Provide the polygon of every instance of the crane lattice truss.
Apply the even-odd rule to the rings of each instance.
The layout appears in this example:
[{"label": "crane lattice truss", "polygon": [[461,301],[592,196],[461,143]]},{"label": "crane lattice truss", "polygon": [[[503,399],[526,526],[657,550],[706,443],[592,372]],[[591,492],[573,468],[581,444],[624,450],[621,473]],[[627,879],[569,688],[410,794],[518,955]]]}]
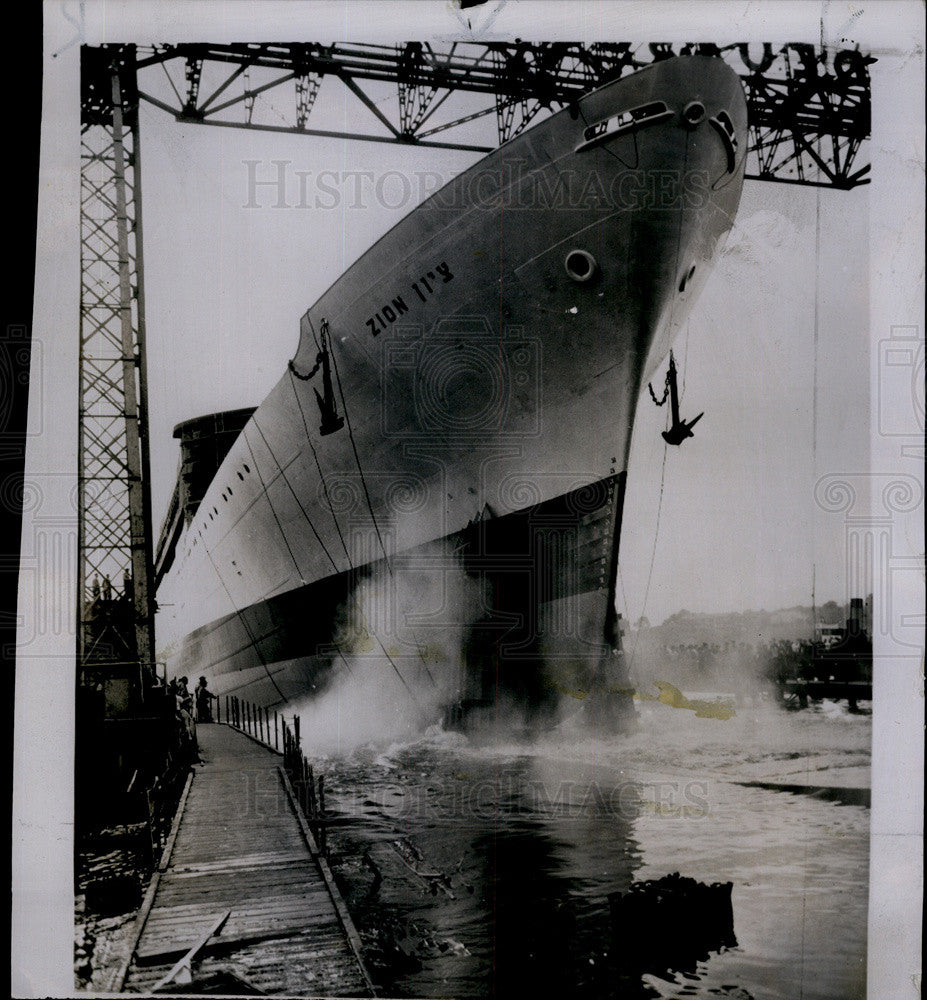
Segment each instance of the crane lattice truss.
[{"label": "crane lattice truss", "polygon": [[[79,508],[81,663],[96,654],[101,604],[94,585],[106,581],[132,620],[127,646],[116,658],[150,661],[153,647],[152,534],[148,464],[138,121],[139,101],[144,101],[187,123],[483,152],[495,147],[479,132],[480,120],[495,116],[495,144],[505,143],[542,114],[566,107],[590,90],[673,54],[695,53],[722,57],[740,74],[747,97],[750,125],[747,178],[846,189],[866,183],[869,166],[857,160],[870,131],[869,57],[856,50],[832,51],[805,44],[751,46],[530,43],[408,43],[390,46],[361,44],[186,44],[140,47],[121,45],[82,48],[82,278],[80,384],[80,493]],[[325,96],[332,88],[342,101],[347,90],[356,102],[350,130],[325,127]]]},{"label": "crane lattice truss", "polygon": [[[747,177],[755,179],[849,188],[864,182],[869,165],[856,163],[860,148],[870,133],[870,57],[857,50],[836,51],[802,43],[781,46],[717,45],[530,43],[451,43],[441,46],[410,42],[392,46],[361,44],[177,44],[134,50],[126,63],[138,71],[139,96],[183,122],[488,152],[495,144],[471,141],[465,126],[485,116],[495,116],[497,145],[515,136],[540,114],[564,107],[592,89],[672,55],[694,53],[719,56],[729,63],[743,81],[749,107],[750,137]],[[358,102],[350,131],[317,127],[314,122],[326,93],[341,84]],[[449,112],[463,92],[485,96],[481,106]],[[355,128],[366,116],[369,126]]]},{"label": "crane lattice truss", "polygon": [[79,663],[82,668],[105,661],[151,663],[153,650],[153,607],[151,597],[151,521],[148,460],[141,235],[137,115],[124,109],[126,97],[118,69],[109,73],[110,119],[84,123],[81,138],[81,290],[80,307],[78,491],[79,535]]}]

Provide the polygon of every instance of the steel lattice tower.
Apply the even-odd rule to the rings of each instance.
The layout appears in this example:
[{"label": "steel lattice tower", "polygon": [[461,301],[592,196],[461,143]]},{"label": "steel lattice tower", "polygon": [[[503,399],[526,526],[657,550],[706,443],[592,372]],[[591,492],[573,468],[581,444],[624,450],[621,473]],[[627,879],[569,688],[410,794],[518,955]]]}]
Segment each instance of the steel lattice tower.
[{"label": "steel lattice tower", "polygon": [[80,670],[94,664],[121,662],[152,664],[153,652],[152,540],[149,479],[139,147],[137,108],[131,51],[109,51],[107,72],[95,74],[95,87],[84,86],[81,147],[81,294],[80,319],[78,483],[79,608],[78,653]]}]

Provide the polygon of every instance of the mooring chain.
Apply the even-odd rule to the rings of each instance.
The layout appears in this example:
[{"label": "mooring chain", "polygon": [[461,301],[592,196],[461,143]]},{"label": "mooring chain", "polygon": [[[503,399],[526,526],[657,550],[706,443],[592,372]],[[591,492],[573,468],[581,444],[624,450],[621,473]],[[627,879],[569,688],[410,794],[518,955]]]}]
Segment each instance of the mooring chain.
[{"label": "mooring chain", "polygon": [[289,370],[297,378],[303,381],[310,381],[319,370],[323,362],[324,356],[324,351],[320,351],[317,356],[315,364],[311,371],[306,374],[301,374],[296,368],[292,359],[288,362]]},{"label": "mooring chain", "polygon": [[328,347],[328,323],[326,319],[321,320],[321,343],[319,351],[316,358],[314,366],[310,372],[304,375],[298,372],[292,359],[288,363],[289,369],[300,381],[309,381],[314,377],[323,365]]},{"label": "mooring chain", "polygon": [[663,406],[666,402],[669,394],[670,386],[670,374],[668,370],[665,380],[665,387],[662,399],[658,400],[653,390],[651,383],[648,383],[648,389],[655,405],[659,407]]}]

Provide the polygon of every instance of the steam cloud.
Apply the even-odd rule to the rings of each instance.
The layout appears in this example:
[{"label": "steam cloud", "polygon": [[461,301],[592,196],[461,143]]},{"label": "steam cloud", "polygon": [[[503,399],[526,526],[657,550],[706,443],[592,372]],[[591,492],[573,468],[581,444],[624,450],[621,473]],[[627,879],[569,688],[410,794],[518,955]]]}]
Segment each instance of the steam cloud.
[{"label": "steam cloud", "polygon": [[333,680],[322,694],[295,702],[291,708],[300,718],[302,739],[306,748],[329,753],[345,754],[364,744],[407,738],[443,721],[445,709],[467,695],[463,648],[471,625],[483,614],[484,595],[479,581],[467,576],[458,558],[446,547],[437,545],[416,552],[411,560],[395,563],[391,574],[385,567],[359,583],[343,610],[344,625],[338,633]]}]

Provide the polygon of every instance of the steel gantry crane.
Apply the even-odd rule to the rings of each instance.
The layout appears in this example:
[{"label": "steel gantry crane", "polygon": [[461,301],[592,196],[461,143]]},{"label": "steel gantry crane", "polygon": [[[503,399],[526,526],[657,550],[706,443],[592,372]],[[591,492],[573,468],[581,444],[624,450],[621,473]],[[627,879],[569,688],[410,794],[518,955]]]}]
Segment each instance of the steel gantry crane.
[{"label": "steel gantry crane", "polygon": [[153,556],[147,406],[138,108],[133,52],[128,46],[117,50],[84,49],[81,56],[85,82],[82,104],[81,165],[81,265],[78,454],[78,655],[79,673],[96,664],[120,663],[150,668],[154,654],[154,608],[151,574]]},{"label": "steel gantry crane", "polygon": [[[461,150],[488,151],[494,146],[472,140],[472,122],[494,115],[497,145],[511,139],[542,113],[568,106],[584,93],[660,59],[688,52],[722,57],[741,75],[749,107],[750,133],[746,177],[758,180],[848,189],[867,182],[868,164],[857,161],[870,132],[870,57],[857,50],[833,51],[802,43],[783,46],[541,43],[490,43],[320,44],[179,44],[144,47],[116,45],[82,49],[80,405],[79,414],[79,673],[96,663],[131,662],[144,672],[154,656],[153,538],[148,447],[140,160],[138,107],[144,100],[180,122]],[[357,99],[358,128],[348,131],[317,128],[318,106],[333,77]],[[455,94],[474,94],[466,111],[453,111]],[[370,86],[391,88],[391,100],[373,99]]]}]

